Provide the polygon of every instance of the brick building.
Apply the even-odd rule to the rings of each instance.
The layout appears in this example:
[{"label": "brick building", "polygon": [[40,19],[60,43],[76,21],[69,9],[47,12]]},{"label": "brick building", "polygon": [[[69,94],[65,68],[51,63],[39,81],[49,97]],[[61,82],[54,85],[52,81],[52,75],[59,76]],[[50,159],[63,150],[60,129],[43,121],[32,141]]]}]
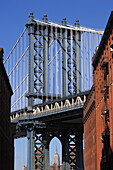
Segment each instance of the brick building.
[{"label": "brick building", "polygon": [[23,170],[27,170],[27,168],[24,164]]},{"label": "brick building", "polygon": [[12,91],[6,72],[3,63],[3,50],[4,49],[0,48],[0,170],[12,170],[14,169],[14,165],[13,160],[14,160],[13,153],[14,150],[13,145],[13,141],[11,137],[10,128],[10,111],[11,99]]},{"label": "brick building", "polygon": [[83,109],[85,110],[83,112],[84,116],[84,164],[85,170],[112,170],[113,168],[113,51],[112,47],[113,41],[113,11],[112,11],[106,27],[101,41],[100,44],[93,57],[93,86],[86,102]]}]

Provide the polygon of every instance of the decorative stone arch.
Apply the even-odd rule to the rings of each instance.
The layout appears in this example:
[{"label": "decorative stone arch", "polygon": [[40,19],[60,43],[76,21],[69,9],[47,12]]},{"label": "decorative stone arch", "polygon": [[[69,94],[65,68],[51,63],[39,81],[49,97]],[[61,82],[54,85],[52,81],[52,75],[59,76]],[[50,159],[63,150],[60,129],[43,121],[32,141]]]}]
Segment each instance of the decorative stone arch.
[{"label": "decorative stone arch", "polygon": [[55,102],[54,108],[56,109],[60,108],[59,103],[57,102]]},{"label": "decorative stone arch", "polygon": [[86,96],[84,94],[84,104],[86,101]]},{"label": "decorative stone arch", "polygon": [[24,111],[23,115],[27,115],[26,111],[25,113]]},{"label": "decorative stone arch", "polygon": [[65,107],[69,107],[71,105],[69,100],[67,98],[64,105]]},{"label": "decorative stone arch", "polygon": [[13,120],[13,118],[14,117],[10,116],[10,120]]},{"label": "decorative stone arch", "polygon": [[76,99],[75,105],[76,103],[78,105],[83,103],[82,99],[80,99],[82,98],[78,96]]},{"label": "decorative stone arch", "polygon": [[40,108],[38,106],[36,109],[37,114],[38,113],[40,112]]},{"label": "decorative stone arch", "polygon": [[16,118],[20,117],[19,116],[18,112],[15,117]]},{"label": "decorative stone arch", "polygon": [[45,111],[48,111],[50,109],[48,104],[47,106],[46,104],[45,109]]},{"label": "decorative stone arch", "polygon": [[34,116],[37,112],[35,109],[33,112]]}]

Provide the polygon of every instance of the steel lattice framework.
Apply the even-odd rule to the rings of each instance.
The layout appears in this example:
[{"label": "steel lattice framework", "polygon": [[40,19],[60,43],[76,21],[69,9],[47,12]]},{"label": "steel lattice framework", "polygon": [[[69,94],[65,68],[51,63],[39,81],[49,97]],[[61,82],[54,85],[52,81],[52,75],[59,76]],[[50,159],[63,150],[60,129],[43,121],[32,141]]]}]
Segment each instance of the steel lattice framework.
[{"label": "steel lattice framework", "polygon": [[[24,30],[19,39],[4,62],[14,94],[12,98],[12,102],[11,107],[12,113],[11,117],[12,121],[17,120],[17,129],[20,131],[26,131],[28,140],[28,170],[37,169],[47,170],[49,166],[49,144],[52,138],[56,136],[58,137],[62,144],[63,152],[63,167],[68,169],[72,168],[77,169],[83,165],[83,160],[80,158],[82,154],[82,138],[83,134],[81,112],[79,115],[79,122],[75,129],[76,122],[72,127],[71,125],[67,128],[65,124],[57,122],[53,130],[51,126],[53,120],[49,120],[49,116],[53,114],[55,120],[54,114],[61,113],[63,117],[70,109],[72,114],[74,109],[76,111],[76,104],[79,111],[83,106],[84,101],[79,97],[77,97],[67,100],[68,96],[72,96],[79,93],[90,89],[92,84],[92,57],[96,48],[99,44],[103,32],[81,27],[77,19],[74,26],[68,25],[64,17],[61,24],[56,24],[48,21],[46,14],[42,21],[34,19],[33,13],[30,13],[29,19]],[[55,100],[59,100],[54,104],[44,105],[44,103],[51,102]],[[47,115],[48,123],[43,118],[43,117]],[[61,116],[58,115],[61,122]],[[65,102],[61,100],[64,98]]]},{"label": "steel lattice framework", "polygon": [[[61,25],[49,22],[46,15],[44,17],[42,21],[35,20],[31,13],[30,20],[26,25],[28,28],[28,34],[26,27],[24,30],[19,39],[4,62],[9,78],[11,85],[12,85],[14,94],[12,98],[12,107],[11,105],[12,112],[19,109],[24,108],[29,104],[24,94],[28,93],[28,97],[33,95],[33,101],[36,97],[35,103],[41,103],[46,100],[53,99],[69,95],[70,94],[75,94],[76,92],[83,91],[90,89],[92,84],[92,66],[91,66],[93,54],[100,41],[103,32],[85,28],[80,26],[77,20],[74,26],[67,25],[66,19],[64,17]],[[29,61],[29,44],[30,46],[30,53],[33,57],[32,66],[35,70],[29,71],[29,66],[30,61]],[[28,92],[29,86],[30,81],[34,82],[32,85],[32,92]],[[29,25],[32,21],[32,30],[29,30]],[[31,73],[34,80],[29,79]],[[27,33],[29,36],[28,38]]]}]

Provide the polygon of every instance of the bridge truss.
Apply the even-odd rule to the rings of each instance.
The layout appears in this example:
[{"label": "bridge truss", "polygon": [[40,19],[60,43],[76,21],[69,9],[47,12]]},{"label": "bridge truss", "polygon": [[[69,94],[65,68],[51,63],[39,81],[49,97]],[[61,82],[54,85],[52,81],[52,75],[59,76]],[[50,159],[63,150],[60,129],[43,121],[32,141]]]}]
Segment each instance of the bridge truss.
[{"label": "bridge truss", "polygon": [[92,87],[92,68],[91,64],[93,55],[97,46],[98,46],[102,36],[103,31],[97,31],[92,29],[88,29],[80,26],[77,20],[74,26],[67,25],[66,19],[63,18],[62,24],[57,24],[49,22],[46,15],[44,16],[43,21],[39,21],[34,19],[31,12],[31,14],[29,18],[34,25],[32,27],[31,34],[29,28],[30,20],[27,24],[26,27],[11,51],[4,61],[4,64],[6,68],[12,88],[13,88],[13,93],[11,108],[12,111],[18,110],[24,108],[28,105],[27,100],[24,94],[29,94],[28,90],[30,85],[29,83],[29,79],[31,72],[29,69],[29,63],[31,63],[29,55],[32,55],[32,63],[31,67],[33,67],[32,71],[33,83],[32,88],[34,97],[36,97],[35,104],[42,103],[42,101],[62,97],[66,95],[74,94],[77,92],[88,90]]},{"label": "bridge truss", "polygon": [[[79,139],[78,134],[78,127],[73,129],[72,126],[68,126],[70,130],[67,132],[68,137],[63,137],[63,133],[67,130],[64,124],[60,124],[63,130],[56,128],[52,133],[50,129],[51,128],[45,120],[36,118],[40,118],[40,114],[34,115],[37,116],[33,119],[33,114],[35,109],[39,108],[34,106],[40,106],[40,110],[44,103],[51,102],[55,100],[60,100],[63,98],[68,98],[68,96],[72,96],[79,93],[90,89],[92,84],[92,57],[102,37],[103,31],[97,31],[93,29],[84,28],[79,25],[79,21],[77,19],[74,26],[72,26],[67,24],[66,18],[63,19],[61,24],[56,24],[48,21],[46,14],[42,21],[37,20],[33,18],[33,13],[30,13],[29,20],[26,25],[26,27],[10,53],[7,57],[4,62],[9,78],[14,93],[12,97],[11,108],[12,113],[11,118],[13,123],[19,117],[18,121],[16,122],[17,126],[21,131],[26,129],[28,140],[28,170],[34,169],[37,167],[40,169],[47,169],[48,165],[43,162],[48,162],[48,145],[50,141],[50,136],[58,136],[61,140],[69,140],[67,144],[71,143],[72,144]],[[73,166],[78,166],[82,162],[77,163],[77,158],[72,161],[72,156],[70,160]],[[67,166],[65,162],[69,162],[69,153],[67,158],[64,154],[64,167]],[[81,122],[79,125],[81,133],[79,133],[81,135],[83,131]],[[70,149],[75,154],[75,150],[72,146]],[[67,154],[66,148],[64,147],[63,153]],[[35,158],[33,148],[35,148],[35,155],[38,154]],[[74,128],[76,125],[77,119],[74,123]],[[54,123],[47,121],[54,126]],[[44,145],[44,141],[49,142]],[[27,113],[27,118],[25,117],[25,113]],[[81,139],[77,142],[80,143]],[[73,107],[72,103],[70,107]],[[46,112],[44,115],[48,114]],[[43,148],[47,146],[44,150]],[[81,120],[81,117],[78,118]],[[60,116],[58,119],[60,120]]]}]

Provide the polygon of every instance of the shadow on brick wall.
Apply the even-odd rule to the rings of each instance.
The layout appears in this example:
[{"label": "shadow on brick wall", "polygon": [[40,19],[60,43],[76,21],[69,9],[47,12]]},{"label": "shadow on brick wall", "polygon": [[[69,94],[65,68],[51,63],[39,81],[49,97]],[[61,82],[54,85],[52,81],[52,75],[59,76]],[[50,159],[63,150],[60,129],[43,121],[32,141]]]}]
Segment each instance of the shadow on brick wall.
[{"label": "shadow on brick wall", "polygon": [[100,169],[103,170],[113,170],[113,165],[112,161],[113,157],[113,152],[111,151],[110,144],[110,132],[108,126],[107,127],[103,133],[102,134],[102,140],[104,147],[102,151],[102,160],[100,165]]}]

